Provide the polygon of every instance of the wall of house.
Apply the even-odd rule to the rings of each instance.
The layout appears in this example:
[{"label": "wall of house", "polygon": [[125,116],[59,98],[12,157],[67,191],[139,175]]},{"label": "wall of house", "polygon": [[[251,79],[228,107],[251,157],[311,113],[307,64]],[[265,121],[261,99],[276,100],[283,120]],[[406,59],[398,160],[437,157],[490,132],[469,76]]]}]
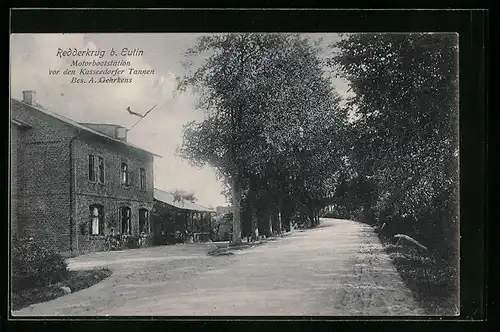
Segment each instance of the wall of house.
[{"label": "wall of house", "polygon": [[22,143],[16,156],[18,165],[17,178],[18,207],[17,216],[17,228],[21,236],[32,237],[41,241],[46,246],[62,252],[71,251],[71,230],[69,205],[70,153],[69,144],[71,139],[75,134],[73,128],[54,118],[25,106],[17,101],[12,101],[12,116],[32,127],[22,131]]},{"label": "wall of house", "polygon": [[18,200],[18,154],[18,150],[20,146],[20,141],[22,137],[22,133],[19,128],[19,127],[11,123],[10,128],[10,138],[11,142],[10,149],[10,183],[11,187],[10,198],[10,222],[11,234],[15,235],[17,231],[17,222]]},{"label": "wall of house", "polygon": [[[77,195],[77,219],[79,223],[77,245],[79,253],[86,252],[100,251],[104,250],[105,235],[110,234],[112,228],[120,232],[121,228],[120,207],[129,207],[131,210],[131,215],[132,235],[135,236],[139,235],[139,209],[146,209],[151,212],[152,203],[134,200],[124,200],[107,197],[92,196],[84,195]],[[103,206],[104,210],[104,236],[90,234],[90,222],[89,207],[94,204],[98,204]]]},{"label": "wall of house", "polygon": [[[12,116],[33,127],[23,131],[23,143],[15,156],[18,166],[17,175],[18,210],[14,221],[23,236],[36,238],[47,246],[64,253],[77,250],[86,251],[96,251],[101,249],[102,239],[89,237],[88,234],[81,234],[79,226],[83,223],[90,223],[89,205],[94,204],[104,205],[105,223],[119,221],[119,208],[124,205],[131,207],[133,234],[137,234],[139,227],[139,208],[145,208],[151,211],[153,199],[153,156],[125,146],[118,142],[112,142],[78,130],[72,126],[14,100],[12,100]],[[90,183],[88,172],[88,154],[104,157],[105,164],[105,184]],[[130,170],[136,174],[130,187],[122,186],[120,180],[120,166],[123,161],[127,162]],[[71,161],[73,157],[75,180],[74,184],[75,200],[71,203]],[[146,191],[140,188],[139,167],[146,169]],[[75,220],[72,225],[71,216],[75,212]]]},{"label": "wall of house", "polygon": [[[84,139],[79,139],[75,144],[76,180],[76,186],[78,194],[96,195],[121,199],[130,200],[129,199],[148,202],[153,202],[153,156],[149,154],[139,152],[127,147],[120,143],[107,141],[103,138],[90,138]],[[89,181],[89,154],[103,158],[105,166],[105,184]],[[124,186],[121,182],[121,166],[122,162],[127,163],[128,169],[132,174],[132,181],[130,186]],[[140,180],[139,169],[143,167],[146,171],[146,190],[140,189]]]},{"label": "wall of house", "polygon": [[[91,220],[89,207],[94,204],[102,205],[104,209],[104,235],[111,234],[111,228],[114,228],[116,232],[121,233],[120,207],[129,207],[131,211],[132,236],[139,236],[139,209],[147,209],[149,216],[153,205],[153,156],[147,153],[140,152],[115,142],[111,142],[96,138],[87,137],[86,139],[80,139],[75,143],[76,205],[76,218],[78,226],[78,232],[77,246],[79,252],[98,251],[103,250],[104,236],[98,236],[87,234],[81,230],[90,229]],[[105,179],[104,183],[89,181],[89,155],[103,158],[105,169]],[[121,162],[127,163],[129,172],[133,174],[130,186],[123,185],[121,181]],[[146,172],[146,189],[140,189],[140,168],[144,168]]]}]

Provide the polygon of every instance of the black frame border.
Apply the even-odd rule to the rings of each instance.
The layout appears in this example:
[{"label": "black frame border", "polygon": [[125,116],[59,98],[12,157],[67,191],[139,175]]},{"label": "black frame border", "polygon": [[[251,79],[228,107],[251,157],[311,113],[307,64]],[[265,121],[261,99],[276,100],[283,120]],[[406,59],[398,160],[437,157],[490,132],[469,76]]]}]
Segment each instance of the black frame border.
[{"label": "black frame border", "polygon": [[[415,32],[426,31],[459,33],[460,101],[460,173],[461,293],[461,316],[457,318],[420,317],[416,320],[468,321],[479,320],[486,318],[486,281],[487,263],[486,240],[487,232],[486,215],[487,201],[486,162],[487,135],[487,66],[488,12],[484,10],[325,10],[300,9],[296,10],[272,9],[265,10],[257,9],[239,10],[219,9],[203,10],[152,9],[142,10],[126,9],[100,10],[90,9],[13,9],[10,13],[10,33],[94,33],[105,32],[128,33],[205,32],[322,32]],[[183,317],[173,318],[157,317],[134,317],[133,325],[153,320],[177,325],[176,318],[184,323],[197,322],[204,326],[212,325],[207,321],[232,321],[242,319],[248,321],[248,317],[231,317],[203,318]],[[284,323],[320,323],[331,318],[293,317],[287,319],[280,317],[254,317],[250,321],[289,321]],[[375,320],[412,320],[416,317],[389,318],[383,317],[332,317],[330,321],[349,320],[349,325],[356,320],[363,324]],[[16,324],[29,319],[14,318],[7,314],[11,322]],[[119,317],[112,320],[125,323],[130,317]],[[67,321],[90,320],[83,317],[67,318]],[[97,323],[110,318],[92,318]],[[2,230],[9,234],[5,223]],[[40,318],[47,321],[53,320],[46,317]]]}]

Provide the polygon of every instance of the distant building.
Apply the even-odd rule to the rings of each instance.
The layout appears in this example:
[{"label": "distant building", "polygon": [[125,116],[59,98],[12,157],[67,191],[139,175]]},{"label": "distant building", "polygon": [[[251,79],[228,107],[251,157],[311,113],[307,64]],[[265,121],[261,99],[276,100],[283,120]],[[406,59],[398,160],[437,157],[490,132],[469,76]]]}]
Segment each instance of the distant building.
[{"label": "distant building", "polygon": [[216,210],[217,215],[223,215],[221,214],[231,213],[232,211],[232,207],[230,206],[218,206],[217,205]]},{"label": "distant building", "polygon": [[132,237],[150,233],[150,212],[153,207],[153,163],[155,154],[128,143],[126,129],[117,125],[78,123],[60,115],[48,111],[35,104],[35,91],[23,91],[23,100],[11,99],[11,157],[11,234],[39,239],[47,246],[63,253],[75,254],[83,252],[104,250],[105,236],[113,232],[127,235]]},{"label": "distant building", "polygon": [[190,241],[208,241],[212,232],[211,218],[216,214],[214,210],[199,204],[187,201],[176,201],[173,194],[159,189],[154,189],[154,207],[151,218],[154,237],[154,244],[159,245]]}]

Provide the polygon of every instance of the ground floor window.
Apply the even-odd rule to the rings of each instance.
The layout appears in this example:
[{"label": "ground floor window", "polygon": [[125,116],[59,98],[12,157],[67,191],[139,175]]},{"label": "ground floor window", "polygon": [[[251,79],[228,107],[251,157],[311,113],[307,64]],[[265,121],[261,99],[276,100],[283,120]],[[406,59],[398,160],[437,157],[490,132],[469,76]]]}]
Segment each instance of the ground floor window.
[{"label": "ground floor window", "polygon": [[148,233],[150,232],[149,219],[149,214],[147,209],[139,209],[139,233]]},{"label": "ground floor window", "polygon": [[127,234],[131,235],[132,234],[131,215],[131,209],[128,207],[122,207],[120,208],[121,222],[121,234]]},{"label": "ground floor window", "polygon": [[90,206],[90,223],[89,228],[90,234],[95,235],[103,235],[104,233],[104,207],[101,205],[95,204]]}]

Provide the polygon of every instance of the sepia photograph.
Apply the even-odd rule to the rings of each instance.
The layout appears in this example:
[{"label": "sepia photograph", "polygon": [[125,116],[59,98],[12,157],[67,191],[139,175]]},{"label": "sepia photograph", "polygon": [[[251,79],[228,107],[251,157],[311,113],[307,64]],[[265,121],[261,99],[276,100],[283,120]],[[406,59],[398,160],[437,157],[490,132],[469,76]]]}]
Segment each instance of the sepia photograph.
[{"label": "sepia photograph", "polygon": [[10,196],[10,308],[13,317],[173,316],[308,316],[327,317],[456,316],[460,315],[459,150],[459,80],[458,33],[430,32],[393,33],[128,33],[10,34]]}]

